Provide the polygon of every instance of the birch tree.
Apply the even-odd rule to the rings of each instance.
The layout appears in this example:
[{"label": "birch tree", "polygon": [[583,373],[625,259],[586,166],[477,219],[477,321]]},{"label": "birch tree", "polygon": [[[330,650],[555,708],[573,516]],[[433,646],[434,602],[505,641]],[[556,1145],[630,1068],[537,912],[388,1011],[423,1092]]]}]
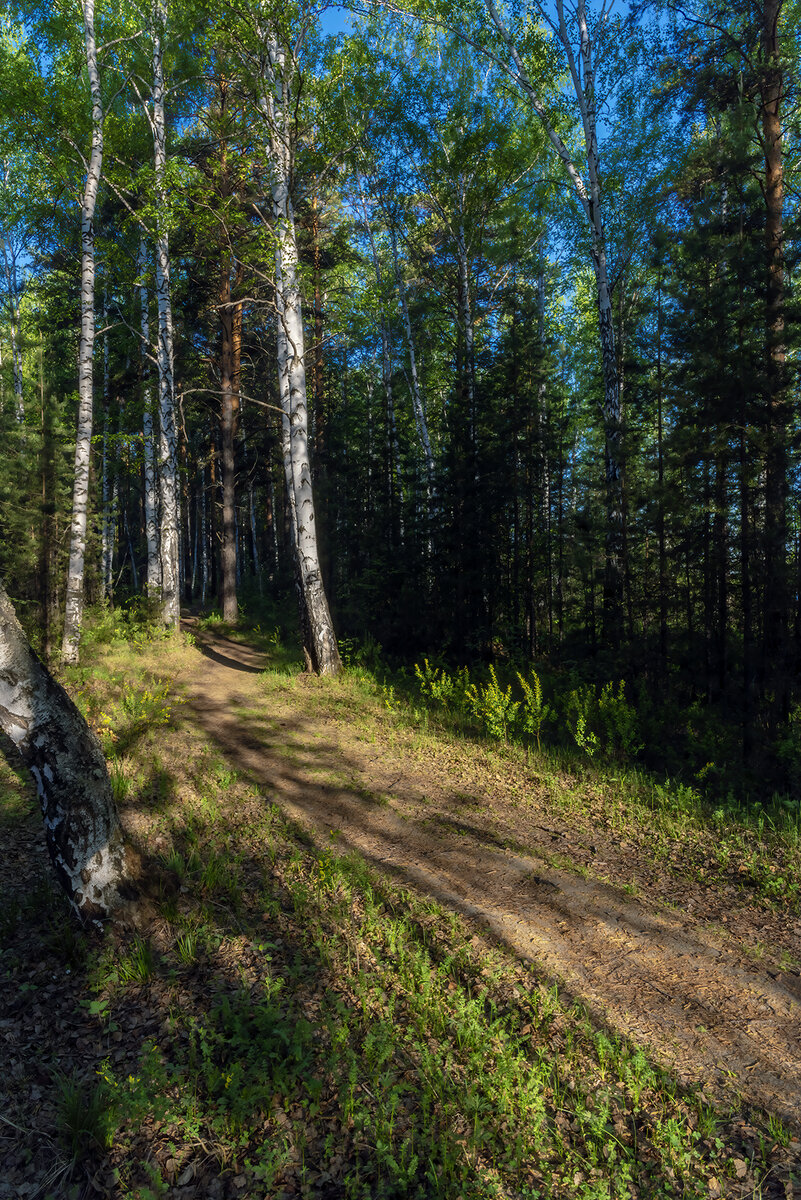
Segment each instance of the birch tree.
[{"label": "birch tree", "polygon": [[118,902],[126,879],[126,853],[104,758],[97,739],[63,688],[50,675],[28,643],[4,588],[0,583],[0,728],[13,744],[34,781],[41,806],[49,854],[57,877],[76,913],[84,920],[95,921],[107,915]]},{"label": "birch tree", "polygon": [[91,101],[92,138],[80,213],[81,251],[81,284],[80,297],[81,323],[78,354],[78,380],[79,402],[76,443],[73,503],[66,599],[66,611],[62,651],[64,662],[77,662],[84,604],[84,574],[93,411],[93,359],[95,332],[95,237],[94,218],[103,162],[104,140],[104,120],[94,23],[94,0],[82,0],[86,60]]},{"label": "birch tree", "polygon": [[160,431],[159,448],[161,596],[162,616],[166,625],[177,630],[180,619],[179,527],[180,523],[177,432],[175,415],[173,318],[171,298],[167,189],[165,175],[167,158],[166,153],[165,85],[163,60],[167,13],[166,0],[154,0],[152,19],[153,76],[151,125],[154,145],[154,163],[158,209],[158,225],[156,245],[156,290],[158,310],[158,364]]},{"label": "birch tree", "polygon": [[147,280],[148,251],[145,239],[142,235],[139,246],[138,265],[140,281],[140,318],[143,415],[143,454],[145,534],[147,551],[146,568],[146,592],[151,597],[159,597],[161,585],[161,569],[158,512],[157,468],[154,439],[151,381],[151,350],[149,300]]},{"label": "birch tree", "polygon": [[[585,0],[567,6],[564,0],[556,0],[555,15],[537,2],[536,11],[554,35],[555,41],[561,48],[580,117],[584,161],[583,168],[559,134],[545,101],[544,89],[526,65],[518,40],[492,0],[483,2],[508,58],[508,71],[528,101],[569,178],[586,222],[596,289],[603,384],[603,415],[605,442],[606,523],[604,621],[606,638],[615,646],[620,640],[623,612],[624,548],[623,468],[620,395],[605,224],[605,199],[602,184],[597,126],[597,72]],[[607,17],[605,7],[600,19]]]},{"label": "birch tree", "polygon": [[309,452],[308,417],[304,335],[294,210],[290,189],[293,151],[294,98],[292,88],[296,65],[292,54],[263,20],[257,24],[260,43],[256,81],[258,111],[262,118],[269,161],[269,173],[275,244],[275,292],[279,385],[283,414],[283,444],[290,509],[293,515],[293,533],[305,649],[309,666],[320,675],[337,675],[342,668],[321,573]]}]

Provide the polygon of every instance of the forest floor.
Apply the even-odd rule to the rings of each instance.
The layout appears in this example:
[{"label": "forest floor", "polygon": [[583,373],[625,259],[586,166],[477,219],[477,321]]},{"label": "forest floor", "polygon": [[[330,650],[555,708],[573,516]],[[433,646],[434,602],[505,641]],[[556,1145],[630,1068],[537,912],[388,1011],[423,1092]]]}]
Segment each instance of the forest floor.
[{"label": "forest floor", "polygon": [[275,644],[189,620],[194,645],[141,644],[133,684],[129,647],[101,647],[78,683],[82,702],[111,751],[111,771],[126,832],[145,860],[150,895],[98,939],[74,933],[49,885],[36,819],[16,778],[4,778],[3,946],[0,1033],[10,1062],[0,1120],[0,1197],[429,1197],[801,1196],[801,913],[742,886],[736,862],[719,867],[716,829],[660,838],[628,810],[612,773],[585,778],[514,747],[494,747],[409,720],[362,678],[327,682],[288,671]]}]

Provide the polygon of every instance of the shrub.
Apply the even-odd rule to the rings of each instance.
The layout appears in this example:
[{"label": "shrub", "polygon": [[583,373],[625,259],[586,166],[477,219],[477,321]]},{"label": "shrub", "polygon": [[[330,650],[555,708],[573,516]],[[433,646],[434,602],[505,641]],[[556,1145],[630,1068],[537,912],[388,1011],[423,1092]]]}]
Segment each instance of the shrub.
[{"label": "shrub", "polygon": [[505,689],[500,687],[494,667],[490,666],[489,670],[490,680],[485,686],[470,684],[466,690],[465,697],[472,714],[489,737],[499,740],[508,740],[509,729],[513,726],[521,703],[512,699],[511,684]]}]

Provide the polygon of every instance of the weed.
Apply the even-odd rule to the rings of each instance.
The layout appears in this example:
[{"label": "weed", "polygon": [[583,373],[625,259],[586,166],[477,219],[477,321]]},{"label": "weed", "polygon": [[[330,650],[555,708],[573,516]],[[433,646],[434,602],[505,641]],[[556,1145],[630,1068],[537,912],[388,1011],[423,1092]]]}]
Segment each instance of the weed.
[{"label": "weed", "polygon": [[111,1144],[115,1126],[112,1099],[108,1086],[103,1079],[91,1083],[83,1082],[77,1077],[60,1074],[54,1077],[57,1112],[57,1129],[59,1137],[74,1164],[79,1163],[95,1150],[108,1148]]},{"label": "weed", "polygon": [[520,712],[519,723],[525,737],[535,739],[538,752],[541,752],[541,734],[544,724],[554,718],[554,711],[543,699],[543,693],[540,679],[536,671],[532,669],[528,680],[518,671],[517,675],[523,694],[523,701]]},{"label": "weed", "polygon": [[483,686],[472,684],[468,685],[465,691],[465,699],[473,715],[484,732],[491,738],[497,740],[507,740],[509,731],[513,726],[520,703],[512,700],[511,684],[504,689],[499,685],[494,666],[489,667],[489,682]]},{"label": "weed", "polygon": [[187,929],[177,937],[175,945],[175,949],[179,959],[185,965],[191,965],[197,960],[198,952],[198,934],[196,929]]},{"label": "weed", "polygon": [[130,791],[131,782],[126,774],[122,764],[117,760],[112,758],[108,762],[108,770],[112,793],[115,804],[122,805],[127,798]]},{"label": "weed", "polygon": [[120,957],[117,967],[117,973],[120,983],[139,983],[146,982],[155,972],[155,957],[150,943],[136,934],[128,952]]}]

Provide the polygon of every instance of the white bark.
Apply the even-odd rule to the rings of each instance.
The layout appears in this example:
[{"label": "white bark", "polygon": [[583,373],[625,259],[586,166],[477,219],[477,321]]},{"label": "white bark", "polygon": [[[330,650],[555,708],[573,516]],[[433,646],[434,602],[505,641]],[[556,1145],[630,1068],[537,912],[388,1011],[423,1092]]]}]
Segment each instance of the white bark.
[{"label": "white bark", "polygon": [[[394,506],[396,498],[393,482],[393,471],[397,482],[397,500],[399,504],[402,493],[402,477],[392,383],[392,372],[390,327],[386,312],[383,274],[367,206],[366,198],[361,177],[357,172],[357,180],[362,211],[375,272],[379,302],[380,329],[382,349],[382,381],[384,390],[387,427],[387,436],[389,440],[389,478],[387,482],[391,506]],[[400,541],[403,542],[403,516],[399,516],[398,525]]]},{"label": "white bark", "polygon": [[319,560],[308,441],[308,411],[305,365],[305,349],[293,205],[290,194],[292,114],[290,84],[293,69],[285,50],[271,33],[265,33],[264,56],[259,107],[267,128],[276,251],[276,299],[279,378],[283,417],[284,458],[288,492],[293,519],[297,569],[306,628],[302,630],[307,654],[316,673],[335,675],[342,669],[324,587]]},{"label": "white bark", "polygon": [[89,480],[93,411],[93,356],[95,332],[94,298],[95,272],[94,216],[103,160],[103,111],[94,28],[94,0],[83,0],[85,47],[92,108],[92,135],[91,150],[81,207],[81,325],[78,356],[79,405],[76,444],[73,503],[66,599],[66,611],[62,653],[65,662],[77,662],[84,601],[84,568],[89,490]]},{"label": "white bark", "polygon": [[[102,522],[101,545],[101,573],[104,598],[111,598],[113,587],[113,542],[112,489],[110,483],[109,454],[109,340],[106,332],[103,342],[103,371],[102,396],[104,417],[101,476],[102,480]],[[108,321],[107,295],[104,294],[103,325],[107,327]],[[117,488],[116,472],[114,490]]]},{"label": "white bark", "polygon": [[429,504],[433,504],[435,481],[435,465],[427,423],[426,414],[419,381],[414,342],[405,287],[401,273],[395,229],[390,220],[389,230],[397,292],[400,301],[409,358],[412,399],[415,421],[424,457]]},{"label": "white bark", "polygon": [[576,0],[575,14],[579,44],[579,54],[577,59],[565,15],[564,0],[556,0],[556,21],[547,17],[543,7],[539,10],[551,26],[564,51],[582,122],[587,166],[586,182],[566,146],[554,128],[511,35],[501,18],[493,0],[483,1],[514,65],[513,75],[531,105],[570,178],[588,223],[598,306],[600,343],[604,384],[604,426],[606,445],[606,555],[605,614],[611,623],[608,632],[613,642],[619,638],[622,619],[623,583],[623,494],[620,397],[608,270],[596,114],[596,75],[584,0]]},{"label": "white bark", "polygon": [[146,586],[147,594],[152,597],[159,597],[161,586],[161,568],[158,513],[157,471],[154,438],[151,388],[150,383],[150,335],[149,302],[146,274],[147,266],[147,252],[145,240],[142,236],[139,247],[138,270],[142,281],[140,285],[142,374],[143,386],[143,431],[144,499],[146,542],[147,549]]},{"label": "white bark", "polygon": [[159,212],[156,251],[156,284],[158,311],[158,361],[160,422],[159,465],[161,512],[160,541],[162,618],[167,626],[177,630],[180,618],[180,579],[179,546],[180,511],[177,435],[175,412],[173,358],[173,323],[170,286],[170,265],[167,214],[168,200],[165,181],[166,145],[165,92],[163,65],[163,40],[167,16],[166,0],[155,0],[153,11],[153,99],[152,126],[154,145],[154,164]]},{"label": "white bark", "polygon": [[0,727],[15,746],[35,782],[43,814],[47,844],[56,874],[76,912],[85,920],[96,920],[108,914],[119,900],[126,873],[125,850],[103,755],[98,741],[62,687],[52,678],[28,644],[4,589],[0,583]]}]

